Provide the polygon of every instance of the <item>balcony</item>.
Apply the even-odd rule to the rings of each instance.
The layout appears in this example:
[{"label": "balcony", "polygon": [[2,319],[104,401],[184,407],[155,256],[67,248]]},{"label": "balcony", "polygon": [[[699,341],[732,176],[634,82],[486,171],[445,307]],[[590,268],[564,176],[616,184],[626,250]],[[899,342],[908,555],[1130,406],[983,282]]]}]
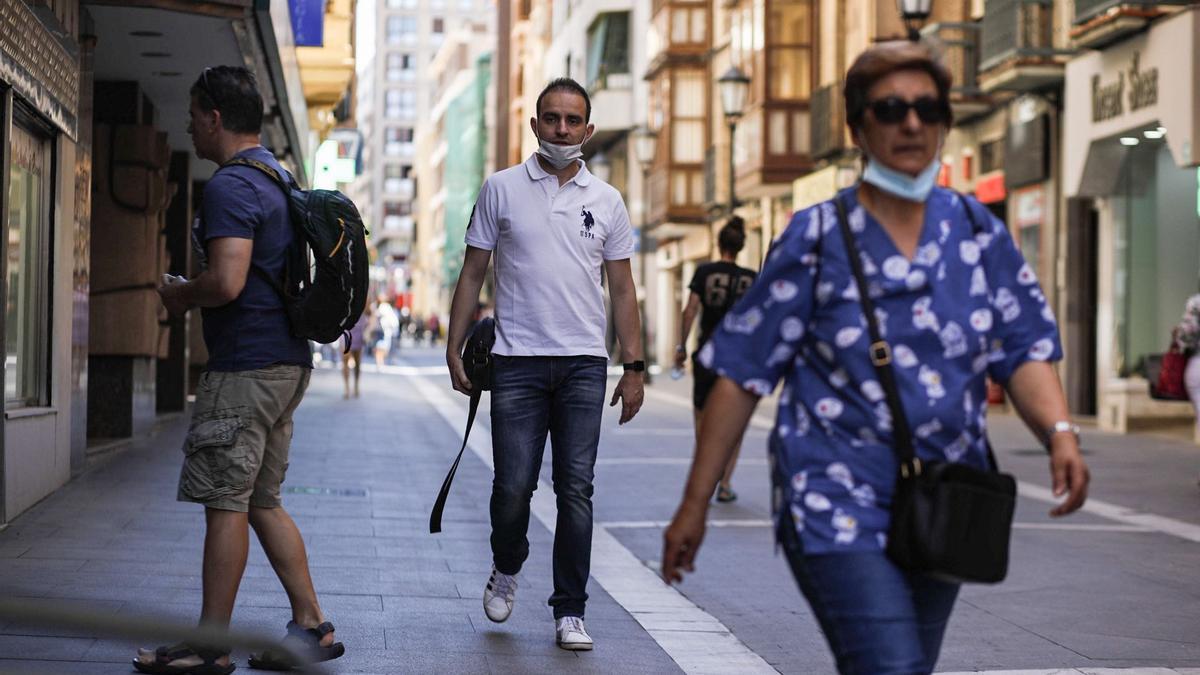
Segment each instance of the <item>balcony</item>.
[{"label": "balcony", "polygon": [[1152,19],[1169,11],[1167,7],[1194,4],[1186,0],[1076,0],[1074,7],[1073,26],[1071,30],[1071,37],[1075,46],[1081,48],[1100,48],[1144,28]]},{"label": "balcony", "polygon": [[811,101],[811,155],[814,160],[823,159],[839,154],[846,148],[845,137],[845,118],[843,88],[845,82],[840,81],[821,87],[814,92]]},{"label": "balcony", "polygon": [[976,22],[945,22],[929,25],[922,30],[923,37],[933,37],[944,46],[943,63],[950,71],[953,83],[950,93],[951,104],[956,120],[962,121],[990,110],[990,102],[979,84],[980,34],[980,24]]},{"label": "balcony", "polygon": [[415,185],[413,179],[397,178],[389,178],[384,180],[384,191],[389,199],[397,199],[403,201],[412,200],[415,194]]},{"label": "balcony", "polygon": [[1053,0],[986,0],[984,17],[981,22],[979,86],[983,93],[1002,91],[1022,92],[1060,86],[1064,80],[1065,64],[1071,51],[1056,47],[1054,9]]},{"label": "balcony", "polygon": [[739,199],[781,196],[790,190],[791,182],[812,170],[812,118],[808,101],[776,101],[764,103],[748,111],[738,123],[735,150],[736,193]]}]

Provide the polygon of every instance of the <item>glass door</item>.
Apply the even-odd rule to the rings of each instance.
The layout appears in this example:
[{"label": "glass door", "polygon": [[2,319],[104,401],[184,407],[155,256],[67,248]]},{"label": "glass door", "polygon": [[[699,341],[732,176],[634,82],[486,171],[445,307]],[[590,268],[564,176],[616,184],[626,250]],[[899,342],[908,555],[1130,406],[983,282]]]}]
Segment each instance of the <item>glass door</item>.
[{"label": "glass door", "polygon": [[15,118],[9,131],[10,173],[6,208],[8,219],[5,241],[6,269],[5,342],[5,408],[48,405],[48,358],[50,337],[48,333],[50,236],[51,139],[26,127]]}]

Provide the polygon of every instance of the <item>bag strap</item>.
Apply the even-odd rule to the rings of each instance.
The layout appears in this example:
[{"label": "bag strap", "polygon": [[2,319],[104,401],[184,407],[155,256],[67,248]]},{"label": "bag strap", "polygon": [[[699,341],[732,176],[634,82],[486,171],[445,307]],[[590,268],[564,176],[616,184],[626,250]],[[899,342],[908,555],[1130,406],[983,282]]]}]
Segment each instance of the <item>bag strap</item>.
[{"label": "bag strap", "polygon": [[468,442],[469,436],[475,420],[482,392],[476,388],[471,395],[467,422],[462,445],[458,454],[450,468],[444,480],[430,515],[429,530],[432,535],[440,532],[442,516],[452,482]]},{"label": "bag strap", "polygon": [[857,286],[871,341],[870,350],[871,360],[884,391],[892,419],[893,435],[895,439],[894,450],[900,462],[901,475],[906,477],[920,472],[920,464],[916,457],[912,434],[900,397],[892,365],[892,352],[890,346],[882,336],[878,325],[874,303],[870,296],[857,248],[842,199],[839,195],[834,198],[838,219],[850,266]]}]

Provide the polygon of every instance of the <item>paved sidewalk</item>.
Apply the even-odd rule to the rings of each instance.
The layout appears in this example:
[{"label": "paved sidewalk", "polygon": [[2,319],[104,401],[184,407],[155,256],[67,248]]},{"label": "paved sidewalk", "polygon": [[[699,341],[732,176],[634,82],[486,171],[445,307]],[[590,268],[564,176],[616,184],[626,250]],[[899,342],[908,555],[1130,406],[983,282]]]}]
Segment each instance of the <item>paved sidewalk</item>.
[{"label": "paved sidewalk", "polygon": [[[439,536],[427,534],[428,510],[458,445],[454,432],[401,377],[363,373],[363,399],[342,400],[340,374],[320,368],[299,411],[284,502],[305,535],[316,587],[324,608],[349,652],[326,668],[328,672],[420,673],[679,673],[667,654],[596,583],[589,586],[588,626],[598,643],[594,653],[570,653],[555,647],[549,606],[551,534],[535,521],[530,528],[532,554],[522,573],[516,609],[507,624],[490,624],[483,615],[480,598],[490,567],[488,508],[491,472],[470,452],[464,456]],[[0,598],[67,599],[109,614],[114,623],[129,617],[159,616],[179,622],[193,622],[199,611],[203,523],[201,507],[174,501],[185,419],[178,417],[51,496],[0,532]],[[0,672],[128,673],[137,644],[105,637],[104,632],[35,628],[0,619]],[[234,616],[234,628],[280,634],[290,615],[286,596],[255,541]],[[234,654],[245,671],[245,653]]]}]

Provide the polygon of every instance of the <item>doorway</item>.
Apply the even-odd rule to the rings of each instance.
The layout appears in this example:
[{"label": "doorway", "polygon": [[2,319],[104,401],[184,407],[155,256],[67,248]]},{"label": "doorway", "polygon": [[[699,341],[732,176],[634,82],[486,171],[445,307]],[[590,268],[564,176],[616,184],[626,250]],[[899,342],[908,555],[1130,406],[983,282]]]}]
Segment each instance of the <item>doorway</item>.
[{"label": "doorway", "polygon": [[1067,209],[1066,280],[1065,309],[1066,386],[1069,409],[1073,414],[1093,416],[1097,413],[1097,356],[1096,352],[1099,251],[1099,214],[1091,199],[1069,199]]}]

